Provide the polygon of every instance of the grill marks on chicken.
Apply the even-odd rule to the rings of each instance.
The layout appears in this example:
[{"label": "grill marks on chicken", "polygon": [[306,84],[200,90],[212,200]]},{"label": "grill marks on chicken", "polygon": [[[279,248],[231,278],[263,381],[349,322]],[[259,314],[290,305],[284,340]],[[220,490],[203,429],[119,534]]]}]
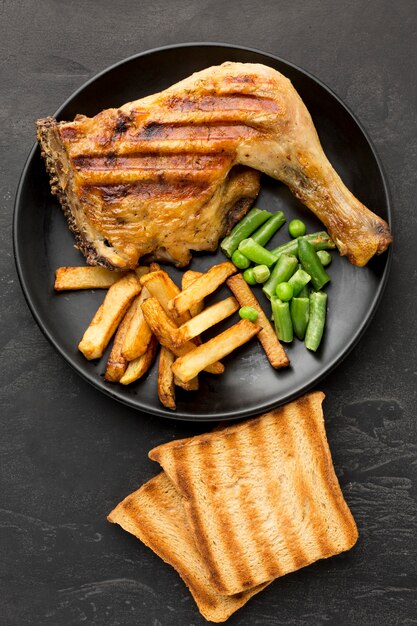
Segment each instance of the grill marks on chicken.
[{"label": "grill marks on chicken", "polygon": [[78,243],[90,262],[118,268],[134,267],[143,255],[170,259],[183,266],[190,261],[190,250],[215,250],[220,237],[247,211],[259,191],[259,170],[284,182],[326,225],[341,251],[354,263],[362,266],[374,254],[383,251],[392,240],[386,223],[368,210],[348,191],[324,155],[309,114],[289,80],[274,70],[262,65],[226,63],[197,73],[162,92],[125,105],[120,108],[103,111],[93,118],[78,115],[73,122],[57,122],[51,118],[38,121],[38,136],[51,178],[52,190],[57,193]]}]

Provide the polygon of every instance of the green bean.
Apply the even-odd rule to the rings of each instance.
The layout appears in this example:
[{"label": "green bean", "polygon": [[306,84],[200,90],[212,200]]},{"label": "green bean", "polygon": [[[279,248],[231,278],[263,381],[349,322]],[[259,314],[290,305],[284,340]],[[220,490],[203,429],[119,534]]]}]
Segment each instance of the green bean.
[{"label": "green bean", "polygon": [[327,301],[327,293],[320,291],[310,293],[309,303],[310,305],[309,320],[305,336],[305,345],[309,350],[316,351],[320,345],[325,325]]},{"label": "green bean", "polygon": [[293,326],[294,332],[298,339],[303,340],[305,336],[309,318],[309,297],[294,297],[290,303],[290,310]]},{"label": "green bean", "polygon": [[316,290],[320,290],[326,283],[330,281],[330,277],[325,270],[319,259],[315,250],[311,243],[305,239],[302,238],[298,240],[298,255],[303,268],[311,277],[312,284]]},{"label": "green bean", "polygon": [[247,238],[240,242],[238,250],[243,253],[247,258],[257,264],[261,264],[269,267],[275,263],[277,259],[272,253],[257,243],[251,238]]},{"label": "green bean", "polygon": [[292,286],[293,290],[293,297],[297,297],[302,289],[310,282],[311,278],[309,274],[302,269],[298,269],[288,281],[291,286]]},{"label": "green bean", "polygon": [[332,257],[330,253],[328,251],[324,250],[320,250],[316,252],[323,267],[327,267],[332,261]]},{"label": "green bean", "polygon": [[278,337],[282,342],[289,343],[293,341],[293,329],[289,306],[289,302],[283,302],[278,298],[274,296],[271,300],[275,329]]},{"label": "green bean", "polygon": [[248,306],[244,306],[239,309],[239,316],[243,319],[247,319],[252,322],[256,322],[258,318],[258,311],[252,307]]},{"label": "green bean", "polygon": [[258,265],[253,268],[253,274],[255,279],[257,283],[264,283],[270,276],[270,272],[269,268],[265,265]]},{"label": "green bean", "polygon": [[223,239],[220,246],[225,255],[230,258],[235,250],[238,248],[240,242],[244,239],[248,237],[273,215],[267,211],[253,208],[232,230],[228,236]]},{"label": "green bean", "polygon": [[247,268],[243,273],[243,277],[246,282],[250,285],[252,285],[252,286],[257,284],[257,282],[254,276],[253,272],[253,268]]},{"label": "green bean", "polygon": [[[326,249],[334,249],[336,246],[326,231],[322,231],[307,235],[301,238],[305,239],[311,243],[316,251]],[[282,254],[285,254],[298,256],[298,243],[299,239],[294,239],[271,250],[272,254],[278,257]]]},{"label": "green bean", "polygon": [[286,219],[282,211],[278,211],[278,212],[274,214],[252,235],[252,239],[262,246],[265,246],[268,242],[279,229],[285,223]]},{"label": "green bean", "polygon": [[308,285],[305,285],[296,296],[298,298],[309,298],[309,292]]},{"label": "green bean", "polygon": [[249,268],[250,264],[250,263],[249,259],[238,250],[235,250],[232,255],[231,259],[234,265],[240,269],[245,269]]},{"label": "green bean", "polygon": [[270,277],[263,287],[264,294],[270,299],[275,295],[276,286],[282,282],[287,282],[295,271],[298,265],[298,262],[295,256],[283,254],[279,258],[273,269]]}]

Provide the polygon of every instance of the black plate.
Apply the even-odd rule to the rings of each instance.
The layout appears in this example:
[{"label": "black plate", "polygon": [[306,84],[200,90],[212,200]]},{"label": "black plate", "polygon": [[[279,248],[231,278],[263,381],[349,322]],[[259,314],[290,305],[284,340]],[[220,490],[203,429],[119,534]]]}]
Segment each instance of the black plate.
[{"label": "black plate", "polygon": [[[364,268],[356,268],[336,253],[329,269],[332,280],[327,289],[329,300],[328,320],[324,339],[317,354],[310,353],[299,340],[287,347],[292,367],[277,372],[271,368],[261,348],[255,340],[224,360],[226,371],[221,377],[201,376],[200,390],[194,393],[178,391],[178,410],[173,413],[160,405],[157,395],[155,365],[144,379],[127,387],[106,383],[103,378],[106,357],[97,362],[88,362],[77,349],[77,344],[104,296],[103,291],[53,293],[54,270],[60,265],[83,265],[83,257],[73,248],[73,240],[57,202],[51,195],[39,148],[35,146],[30,154],[21,177],[16,200],[14,222],[14,241],[16,262],[21,285],[33,315],[47,337],[66,360],[80,375],[106,394],[137,409],[171,418],[195,420],[231,419],[259,413],[297,396],[319,381],[346,356],[363,332],[376,309],[388,275],[390,253],[374,259]],[[303,70],[281,59],[255,50],[219,44],[187,44],[152,50],[127,59],[97,75],[72,95],[56,114],[59,120],[72,120],[78,112],[91,116],[108,107],[116,107],[126,102],[160,91],[195,71],[227,61],[256,62],[271,66],[290,78],[311,113],[326,154],[350,190],[369,207],[390,222],[389,196],[385,179],[376,153],[360,124],[339,98],[318,80]],[[321,223],[294,198],[285,186],[267,177],[262,178],[262,191],[255,205],[274,211],[282,208],[289,220],[297,216],[305,221],[309,232],[323,229]],[[192,269],[203,271],[226,258],[219,253],[198,255],[192,261]],[[285,225],[271,243],[275,246],[289,238]],[[169,267],[170,275],[178,282],[180,272]],[[267,305],[259,289],[261,304]]]}]

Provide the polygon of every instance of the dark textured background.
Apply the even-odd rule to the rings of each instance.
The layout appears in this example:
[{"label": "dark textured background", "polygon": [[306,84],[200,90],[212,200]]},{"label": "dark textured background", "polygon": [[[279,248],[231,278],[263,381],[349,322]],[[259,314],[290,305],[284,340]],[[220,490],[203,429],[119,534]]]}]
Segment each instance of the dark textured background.
[{"label": "dark textured background", "polygon": [[393,201],[395,244],[391,276],[383,300],[372,324],[354,351],[321,385],[327,396],[325,406],[328,434],[338,476],[360,530],[360,540],[352,552],[276,581],[230,620],[231,626],[346,624],[374,625],[417,624],[417,554],[416,297],[417,293],[415,196],[416,143],[416,74],[415,51],[417,13],[415,0],[359,0],[304,2],[297,0],[253,2],[242,0],[192,2],[188,0],[114,1],[3,0],[0,4],[0,199],[1,285],[0,366],[1,462],[0,519],[1,623],[14,626],[88,624],[97,625],[196,626],[204,623],[184,586],[173,571],[136,540],[106,522],[105,516],[117,501],[156,472],[156,467],[146,458],[146,451],[160,442],[201,431],[204,427],[170,422],[137,413],[103,396],[80,379],[48,344],[31,317],[19,287],[13,260],[11,223],[14,196],[19,175],[34,138],[34,119],[51,114],[84,81],[119,59],[156,46],[186,41],[220,41],[257,47],[300,65],[322,79],[354,110],[374,141],[389,179]]}]

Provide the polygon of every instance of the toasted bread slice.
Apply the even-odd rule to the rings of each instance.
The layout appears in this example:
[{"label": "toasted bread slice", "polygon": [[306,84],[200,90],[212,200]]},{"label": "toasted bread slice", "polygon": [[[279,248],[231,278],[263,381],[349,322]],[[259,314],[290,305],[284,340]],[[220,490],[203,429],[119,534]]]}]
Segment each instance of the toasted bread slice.
[{"label": "toasted bread slice", "polygon": [[166,562],[175,568],[190,590],[203,616],[209,621],[218,622],[224,621],[234,612],[242,606],[255,594],[266,586],[262,585],[234,596],[223,596],[216,591],[210,580],[210,572],[195,545],[192,535],[189,530],[185,514],[179,494],[165,473],[161,472],[138,490],[127,497],[110,513],[107,520],[117,524],[140,539]]},{"label": "toasted bread slice", "polygon": [[230,596],[349,549],[355,544],[358,536],[356,525],[341,492],[333,467],[325,432],[322,408],[323,393],[315,391],[262,416],[210,433],[162,445],[152,450],[148,456],[160,463],[182,497],[187,519],[202,557],[210,572],[212,581],[219,593]]}]

